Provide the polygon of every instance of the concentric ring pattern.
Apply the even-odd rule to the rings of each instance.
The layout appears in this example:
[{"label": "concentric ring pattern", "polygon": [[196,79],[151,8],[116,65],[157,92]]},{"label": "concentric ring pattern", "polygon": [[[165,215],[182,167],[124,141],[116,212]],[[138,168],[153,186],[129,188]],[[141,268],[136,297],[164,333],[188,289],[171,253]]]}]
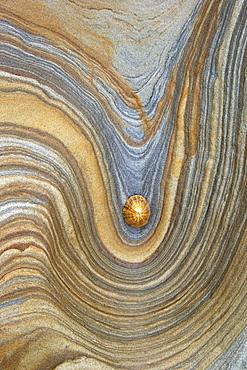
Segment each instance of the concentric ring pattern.
[{"label": "concentric ring pattern", "polygon": [[[247,116],[246,81],[247,3],[243,0],[128,1],[44,0],[3,0],[0,5],[0,315],[0,368],[4,370],[95,369],[215,369],[244,369],[246,365],[246,298],[247,228],[246,195],[247,167],[246,134]],[[150,205],[151,216],[147,225],[138,229],[129,226],[121,215],[126,200],[134,194],[143,195]]]}]

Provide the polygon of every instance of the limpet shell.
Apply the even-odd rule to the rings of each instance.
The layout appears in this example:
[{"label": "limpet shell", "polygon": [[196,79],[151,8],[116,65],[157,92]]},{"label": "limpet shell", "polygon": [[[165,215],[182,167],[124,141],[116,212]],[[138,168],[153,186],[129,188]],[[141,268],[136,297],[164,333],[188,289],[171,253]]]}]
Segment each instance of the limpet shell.
[{"label": "limpet shell", "polygon": [[123,211],[123,217],[126,223],[132,227],[136,228],[140,228],[144,226],[148,223],[150,216],[150,207],[148,202],[143,196],[139,195],[134,195],[127,199],[127,200],[125,204],[122,213]]}]

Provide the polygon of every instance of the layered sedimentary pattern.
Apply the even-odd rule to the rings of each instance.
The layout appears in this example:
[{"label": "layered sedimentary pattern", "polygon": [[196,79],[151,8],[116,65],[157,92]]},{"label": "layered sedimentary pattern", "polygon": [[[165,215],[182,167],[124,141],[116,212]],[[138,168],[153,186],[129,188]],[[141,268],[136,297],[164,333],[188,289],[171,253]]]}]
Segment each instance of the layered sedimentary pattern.
[{"label": "layered sedimentary pattern", "polygon": [[[4,0],[0,5],[0,303],[0,369],[62,369],[228,369],[234,363],[234,369],[244,369],[246,365],[246,256],[247,233],[246,190],[246,81],[247,3],[243,0],[129,2],[65,0],[16,1]],[[140,228],[132,228],[123,220],[122,209],[127,199],[134,194],[140,194],[149,201],[151,214],[148,224]]]}]

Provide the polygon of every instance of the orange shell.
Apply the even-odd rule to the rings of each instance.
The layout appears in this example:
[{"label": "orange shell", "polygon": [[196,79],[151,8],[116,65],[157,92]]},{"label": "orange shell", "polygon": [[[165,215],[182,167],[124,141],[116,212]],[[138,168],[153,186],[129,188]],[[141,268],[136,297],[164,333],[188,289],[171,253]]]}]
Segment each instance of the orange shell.
[{"label": "orange shell", "polygon": [[150,208],[149,204],[145,198],[139,195],[134,195],[127,199],[127,200],[123,209],[123,216],[126,223],[131,226],[135,228],[139,228],[144,226],[148,223],[150,216]]}]

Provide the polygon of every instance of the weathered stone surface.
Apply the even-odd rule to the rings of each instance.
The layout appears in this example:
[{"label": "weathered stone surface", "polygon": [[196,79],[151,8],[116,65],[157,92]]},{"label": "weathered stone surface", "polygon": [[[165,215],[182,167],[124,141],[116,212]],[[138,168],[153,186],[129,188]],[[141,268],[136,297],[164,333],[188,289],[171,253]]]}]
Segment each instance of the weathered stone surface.
[{"label": "weathered stone surface", "polygon": [[[34,0],[2,0],[0,6],[0,311],[0,368],[5,370],[94,369],[240,369],[244,369],[246,362],[247,256],[246,167],[246,81],[247,3],[243,0],[128,1]],[[122,210],[127,198],[138,193],[149,201],[151,216],[147,225],[137,229],[126,224],[122,216]]]}]

